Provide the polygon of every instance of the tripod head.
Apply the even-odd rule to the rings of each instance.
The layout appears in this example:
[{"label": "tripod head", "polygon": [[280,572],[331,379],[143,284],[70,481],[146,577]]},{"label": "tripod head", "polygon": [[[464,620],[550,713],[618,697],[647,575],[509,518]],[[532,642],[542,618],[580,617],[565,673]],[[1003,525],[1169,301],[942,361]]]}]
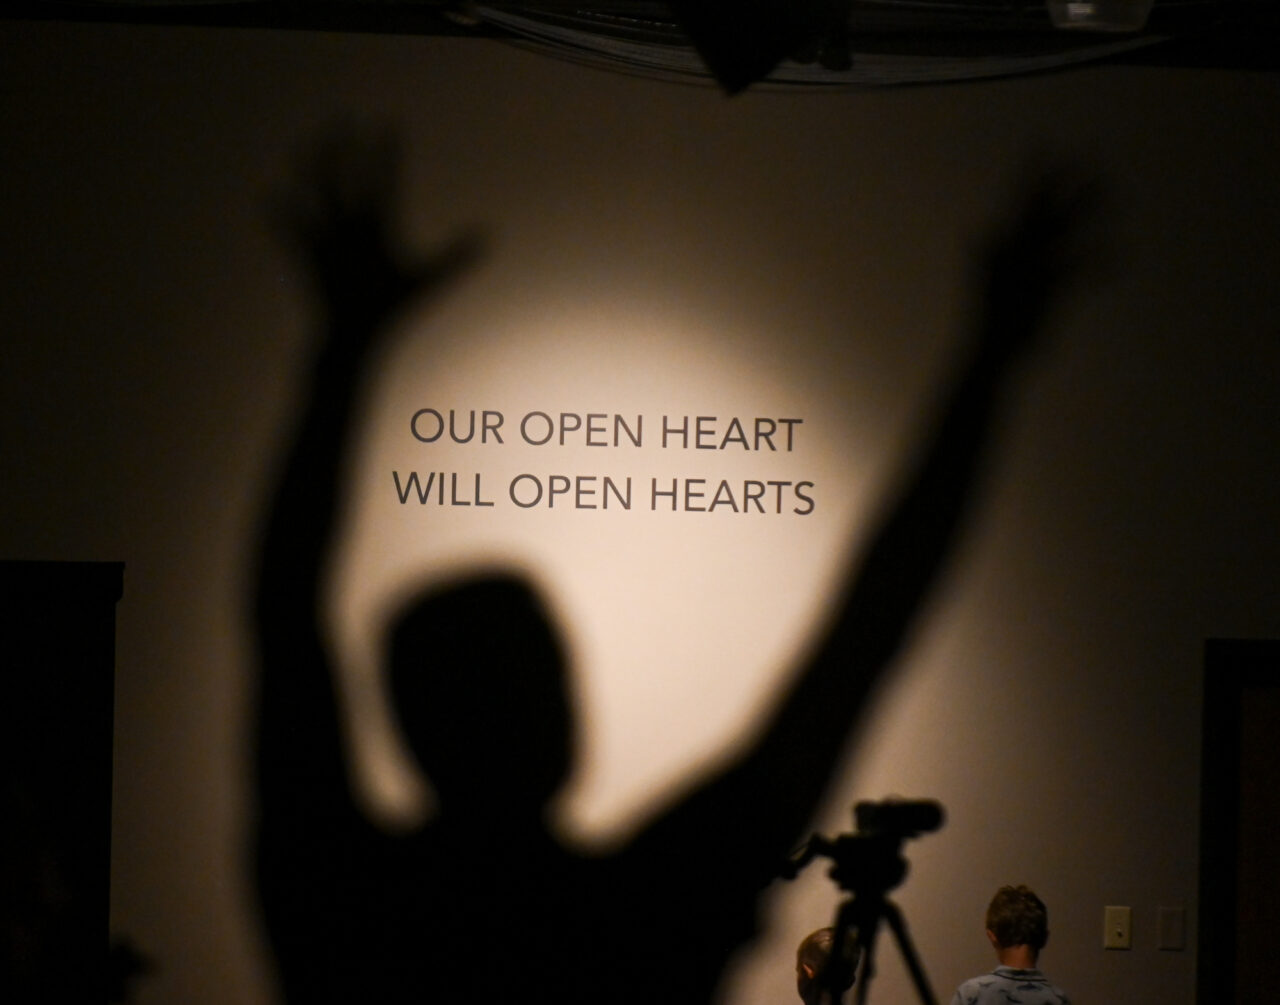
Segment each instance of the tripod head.
[{"label": "tripod head", "polygon": [[829,874],[841,889],[862,897],[878,899],[901,883],[907,871],[907,864],[900,851],[905,839],[938,830],[942,825],[945,814],[940,804],[932,800],[916,801],[889,799],[881,802],[861,801],[853,809],[856,831],[829,839],[815,833],[790,860],[790,872],[783,872],[784,878],[793,878],[817,856],[828,857],[833,863]]}]

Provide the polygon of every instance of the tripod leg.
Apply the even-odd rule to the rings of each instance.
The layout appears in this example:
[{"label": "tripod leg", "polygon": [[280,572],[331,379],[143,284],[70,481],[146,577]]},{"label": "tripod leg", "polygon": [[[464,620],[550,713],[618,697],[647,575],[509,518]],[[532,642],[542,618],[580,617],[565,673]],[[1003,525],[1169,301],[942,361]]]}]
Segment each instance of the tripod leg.
[{"label": "tripod leg", "polygon": [[900,910],[891,902],[885,901],[881,910],[893,932],[923,1005],[938,1005],[933,994],[903,920]]},{"label": "tripod leg", "polygon": [[[853,984],[857,984],[856,997],[857,1005],[861,1005],[865,1000],[865,989],[872,970],[873,946],[878,920],[875,912],[868,913],[864,904],[854,897],[841,904],[832,927],[832,947],[817,977],[820,993],[819,1002],[823,1005],[841,1005],[845,991]],[[852,935],[853,946],[849,944]]]},{"label": "tripod leg", "polygon": [[861,911],[857,918],[857,941],[860,951],[857,979],[855,985],[855,997],[856,1005],[865,1005],[869,991],[871,980],[875,973],[874,950],[879,927],[880,915],[879,910]]}]

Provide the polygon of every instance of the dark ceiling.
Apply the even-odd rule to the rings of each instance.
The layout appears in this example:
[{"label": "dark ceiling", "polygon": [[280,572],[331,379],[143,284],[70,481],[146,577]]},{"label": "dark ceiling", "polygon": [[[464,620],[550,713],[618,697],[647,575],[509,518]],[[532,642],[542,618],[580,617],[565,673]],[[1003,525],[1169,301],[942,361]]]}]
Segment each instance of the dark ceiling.
[{"label": "dark ceiling", "polygon": [[[1280,0],[1153,0],[1143,27],[1128,31],[1064,30],[1053,27],[1046,0],[529,0],[522,2],[447,2],[443,0],[119,0],[112,2],[62,2],[58,0],[10,0],[0,17],[14,19],[390,33],[501,39],[559,56],[637,74],[716,81],[731,94],[751,86],[831,88],[937,83],[1060,70],[1097,62],[1270,71],[1279,67],[1276,42],[1280,37]],[[1143,0],[1059,0],[1063,9],[1107,12],[1107,5],[1142,4]]]}]

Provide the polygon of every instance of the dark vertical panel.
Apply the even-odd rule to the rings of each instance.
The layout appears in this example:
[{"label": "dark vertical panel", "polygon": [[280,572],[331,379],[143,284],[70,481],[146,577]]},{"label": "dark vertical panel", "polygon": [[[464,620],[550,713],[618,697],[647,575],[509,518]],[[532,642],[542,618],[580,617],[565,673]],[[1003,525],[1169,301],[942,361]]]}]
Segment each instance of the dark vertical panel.
[{"label": "dark vertical panel", "polygon": [[1206,643],[1202,759],[1200,897],[1197,994],[1198,1005],[1265,1000],[1273,989],[1273,978],[1267,969],[1271,950],[1280,934],[1280,873],[1274,852],[1274,837],[1280,818],[1280,645],[1280,641],[1214,639]]},{"label": "dark vertical panel", "polygon": [[1236,891],[1236,969],[1237,995],[1241,1000],[1261,1002],[1274,993],[1274,948],[1280,935],[1280,857],[1277,853],[1277,837],[1280,831],[1280,652],[1276,653],[1267,682],[1251,687],[1242,695],[1239,774],[1240,803],[1238,825]]},{"label": "dark vertical panel", "polygon": [[0,723],[4,811],[2,877],[6,937],[3,949],[4,993],[8,1000],[79,1003],[107,1001],[107,979],[115,604],[121,594],[123,567],[117,563],[0,562],[0,671],[3,675]]}]

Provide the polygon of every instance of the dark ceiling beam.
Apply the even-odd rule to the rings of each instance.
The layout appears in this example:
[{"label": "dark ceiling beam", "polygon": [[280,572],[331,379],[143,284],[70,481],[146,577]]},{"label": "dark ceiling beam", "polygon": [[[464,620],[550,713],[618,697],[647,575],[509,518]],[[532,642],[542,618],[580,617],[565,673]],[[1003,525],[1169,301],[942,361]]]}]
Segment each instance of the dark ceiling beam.
[{"label": "dark ceiling beam", "polygon": [[263,0],[252,2],[204,3],[156,3],[148,4],[63,2],[59,0],[8,0],[0,13],[0,19],[171,26],[185,26],[328,31],[445,36],[491,36],[498,33],[481,23],[468,20],[455,12],[456,4],[421,0],[387,3],[364,0]]},{"label": "dark ceiling beam", "polygon": [[[70,0],[6,0],[0,7],[0,20],[15,20],[299,30],[489,38],[510,38],[509,32],[466,15],[466,4],[450,0],[259,0],[219,3],[180,3],[74,2]],[[996,51],[1034,36],[1066,45],[1064,34],[1097,40],[1106,36],[1056,32],[1042,15],[1043,0],[938,0],[931,4],[851,0],[850,32],[853,52],[911,51],[960,57],[982,51]],[[1280,0],[1156,0],[1143,35],[1164,40],[1110,57],[1107,62],[1136,65],[1253,70],[1280,70]],[[579,11],[629,17],[674,18],[679,4],[650,0],[486,0],[492,8],[516,11],[573,13]],[[685,0],[685,7],[698,6],[698,0]]]}]

